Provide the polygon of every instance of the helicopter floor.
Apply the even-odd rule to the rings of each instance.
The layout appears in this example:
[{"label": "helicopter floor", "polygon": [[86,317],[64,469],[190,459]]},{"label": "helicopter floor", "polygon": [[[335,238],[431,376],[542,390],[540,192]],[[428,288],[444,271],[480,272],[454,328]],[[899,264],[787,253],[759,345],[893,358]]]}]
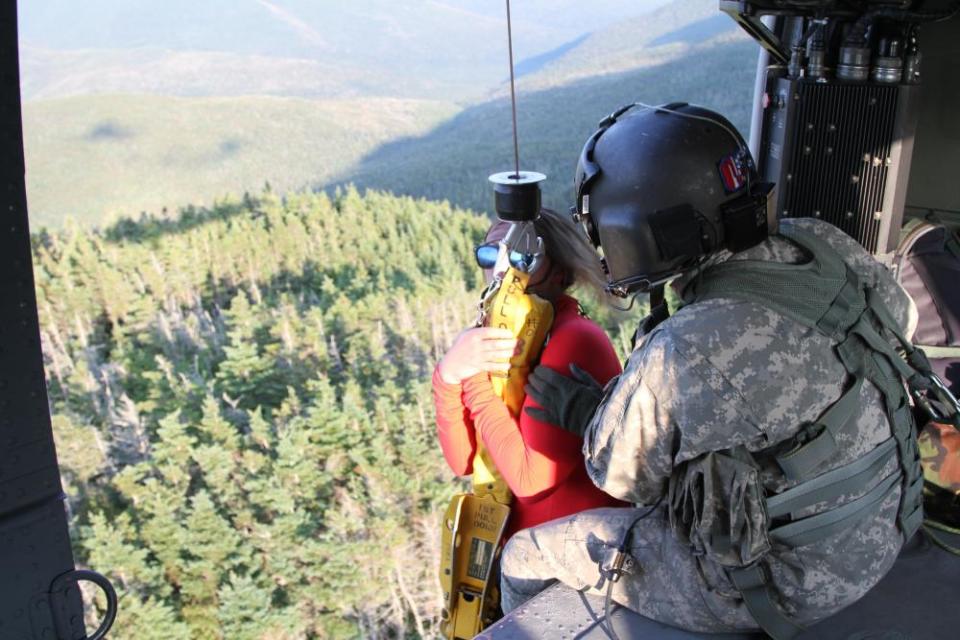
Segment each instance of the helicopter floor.
[{"label": "helicopter floor", "polygon": [[[905,548],[890,573],[861,601],[834,616],[807,629],[797,640],[932,640],[960,637],[960,609],[957,605],[957,597],[960,593],[960,558],[936,546],[924,535],[917,535]],[[532,640],[540,638],[590,640],[608,639],[603,598],[585,595],[562,585],[554,585],[476,637],[483,640]],[[617,606],[611,614],[611,621],[620,639],[711,640],[758,640],[763,634],[697,634],[666,626]],[[938,533],[938,537],[954,547],[960,546],[960,536]]]}]

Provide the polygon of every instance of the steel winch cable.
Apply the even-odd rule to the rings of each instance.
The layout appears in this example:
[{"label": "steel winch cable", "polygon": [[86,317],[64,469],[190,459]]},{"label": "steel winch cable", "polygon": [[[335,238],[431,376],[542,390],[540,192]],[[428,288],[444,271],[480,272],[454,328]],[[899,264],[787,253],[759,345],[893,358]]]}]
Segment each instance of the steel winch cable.
[{"label": "steel winch cable", "polygon": [[517,117],[514,63],[512,41],[512,28],[510,0],[506,0],[508,44],[510,75],[511,106],[512,116],[512,125],[515,167],[514,179],[520,180],[520,173]]}]

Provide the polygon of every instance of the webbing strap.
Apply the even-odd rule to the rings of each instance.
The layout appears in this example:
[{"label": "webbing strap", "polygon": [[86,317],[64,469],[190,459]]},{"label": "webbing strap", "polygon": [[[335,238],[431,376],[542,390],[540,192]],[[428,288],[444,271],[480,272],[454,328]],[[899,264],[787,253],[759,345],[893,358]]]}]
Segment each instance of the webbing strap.
[{"label": "webbing strap", "polygon": [[924,477],[920,475],[920,477],[913,479],[906,489],[905,493],[907,501],[913,501],[915,500],[919,502],[923,495]]},{"label": "webbing strap", "polygon": [[767,499],[766,504],[769,518],[775,518],[805,508],[826,500],[834,499],[847,494],[858,493],[867,487],[873,479],[896,454],[896,440],[890,437],[865,455],[850,463],[832,470]]},{"label": "webbing strap", "polygon": [[854,324],[862,315],[867,306],[864,294],[864,289],[859,276],[853,269],[845,265],[845,283],[831,303],[829,308],[817,323],[816,328],[826,335],[838,340],[845,336],[850,326]]},{"label": "webbing strap", "polygon": [[[933,371],[928,358],[931,354],[927,352],[926,348],[911,344],[901,333],[895,321],[875,292],[871,290],[868,294],[868,303],[870,308],[881,323],[884,329],[891,333],[900,343],[904,351],[909,375],[904,376],[914,395],[924,392],[931,394],[942,404],[945,411],[944,416],[932,415],[933,418],[946,417],[960,428],[960,404],[943,382]],[[938,352],[937,357],[955,357],[960,355],[960,347],[928,347],[933,352]],[[918,398],[918,404],[927,409],[925,398]],[[896,357],[899,363],[903,365],[903,358]]]},{"label": "webbing strap", "polygon": [[863,376],[857,376],[853,385],[835,402],[826,409],[821,416],[811,427],[820,430],[812,439],[775,458],[788,480],[797,480],[810,477],[813,471],[828,459],[837,453],[836,436],[853,416],[859,407],[859,398],[864,380]]},{"label": "webbing strap", "polygon": [[[960,405],[932,369],[924,351],[915,347],[904,337],[894,319],[875,291],[869,290],[867,300],[868,306],[885,331],[894,336],[901,346],[904,356],[896,352],[887,341],[877,334],[873,339],[879,338],[886,346],[886,350],[875,350],[874,361],[882,354],[905,380],[918,405],[930,414],[960,425]],[[922,481],[923,477],[913,419],[904,394],[903,387],[899,380],[887,381],[873,380],[884,394],[892,411],[888,411],[899,450],[904,482],[898,516],[898,523],[907,540],[917,531],[922,523],[923,516]],[[933,409],[928,394],[940,401],[943,415]],[[858,333],[873,347],[874,343],[863,333]],[[902,405],[897,407],[895,399],[902,399]]]},{"label": "webbing strap", "polygon": [[[904,533],[905,540],[909,540],[912,536],[923,524],[925,516],[922,499],[910,515],[900,518],[898,521]],[[913,532],[908,534],[908,532]]]},{"label": "webbing strap", "polygon": [[812,544],[847,529],[860,520],[864,518],[889,495],[900,482],[903,475],[899,469],[885,478],[868,492],[859,498],[841,506],[770,530],[770,537],[791,547],[798,547]]},{"label": "webbing strap", "polygon": [[790,480],[798,480],[810,476],[812,472],[824,462],[836,454],[838,450],[834,431],[824,426],[814,438],[803,444],[796,447],[790,451],[775,458],[777,463],[786,477]]},{"label": "webbing strap", "polygon": [[916,345],[917,349],[922,349],[925,354],[930,358],[960,358],[960,346],[921,345]]},{"label": "webbing strap", "polygon": [[910,380],[916,372],[895,350],[891,344],[875,329],[869,323],[866,316],[862,316],[852,328],[851,332],[862,338],[873,351],[884,355],[904,380]]},{"label": "webbing strap", "polygon": [[911,538],[919,526],[919,522],[914,515],[916,511],[922,510],[922,496],[916,491],[909,490],[918,480],[922,480],[922,471],[912,411],[902,383],[889,368],[884,372],[883,366],[889,367],[887,359],[880,354],[873,353],[870,358],[877,373],[873,380],[886,399],[888,406],[887,414],[891,423],[893,435],[897,442],[902,479],[900,506],[897,515],[897,523],[904,535],[905,540]]},{"label": "webbing strap", "polygon": [[755,564],[749,567],[728,570],[729,579],[739,591],[749,612],[760,627],[774,640],[790,640],[803,631],[803,627],[799,626],[784,615],[775,603],[764,571],[761,565]]}]

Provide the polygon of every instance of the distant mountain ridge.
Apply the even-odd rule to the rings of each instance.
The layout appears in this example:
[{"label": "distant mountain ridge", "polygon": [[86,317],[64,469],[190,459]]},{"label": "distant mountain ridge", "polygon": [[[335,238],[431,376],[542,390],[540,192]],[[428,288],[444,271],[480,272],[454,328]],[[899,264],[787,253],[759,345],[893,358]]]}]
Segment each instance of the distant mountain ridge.
[{"label": "distant mountain ridge", "polygon": [[24,101],[87,95],[118,94],[139,94],[188,97],[266,95],[314,98],[348,98],[362,96],[389,95],[395,97],[419,97],[422,87],[403,78],[398,78],[384,72],[304,58],[285,58],[251,54],[199,51],[177,51],[149,48],[129,50],[78,50],[60,51],[26,46],[21,50],[22,92]]},{"label": "distant mountain ridge", "polygon": [[[505,11],[503,4],[480,0],[366,0],[362,2],[317,2],[313,0],[161,0],[86,0],[33,0],[21,4],[21,41],[24,47],[24,94],[27,99],[114,92],[215,96],[226,86],[231,95],[286,95],[304,97],[342,97],[360,95],[433,98],[463,100],[478,96],[507,76]],[[536,57],[626,17],[640,14],[662,4],[664,0],[645,0],[627,5],[616,0],[600,0],[587,4],[570,0],[531,0],[514,4],[513,19],[516,60]],[[277,80],[285,74],[294,74],[305,89],[297,93],[298,82]],[[253,73],[245,74],[241,64],[252,64]],[[143,71],[159,77],[142,79]],[[185,69],[185,60],[196,66]]]},{"label": "distant mountain ridge", "polygon": [[[652,12],[588,34],[518,79],[518,124],[522,168],[545,172],[544,204],[563,211],[571,204],[573,175],[580,149],[601,118],[627,103],[639,101],[655,104],[683,101],[699,104],[722,112],[747,136],[758,47],[728,17],[718,11],[716,0],[676,0]],[[434,199],[447,199],[459,206],[490,212],[493,198],[486,177],[513,165],[509,87],[505,83],[491,92],[486,101],[473,104],[424,136],[390,142],[366,157],[340,178],[342,182]]]},{"label": "distant mountain ridge", "polygon": [[691,47],[707,44],[715,40],[747,40],[734,21],[719,11],[717,0],[675,0],[647,14],[631,17],[603,29],[587,34],[576,46],[543,66],[537,73],[522,79],[521,86],[528,90],[537,90],[588,77],[621,72],[657,65],[684,55]]}]

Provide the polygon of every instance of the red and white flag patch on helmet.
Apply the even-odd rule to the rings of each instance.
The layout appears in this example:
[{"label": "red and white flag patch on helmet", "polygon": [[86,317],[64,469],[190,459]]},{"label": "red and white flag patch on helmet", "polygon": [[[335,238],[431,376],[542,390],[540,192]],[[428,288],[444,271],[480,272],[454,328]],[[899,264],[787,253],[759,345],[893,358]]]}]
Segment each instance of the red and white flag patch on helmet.
[{"label": "red and white flag patch on helmet", "polygon": [[736,153],[725,158],[718,163],[718,168],[724,188],[727,193],[732,193],[740,190],[744,185],[746,180],[745,171],[738,159]]}]

